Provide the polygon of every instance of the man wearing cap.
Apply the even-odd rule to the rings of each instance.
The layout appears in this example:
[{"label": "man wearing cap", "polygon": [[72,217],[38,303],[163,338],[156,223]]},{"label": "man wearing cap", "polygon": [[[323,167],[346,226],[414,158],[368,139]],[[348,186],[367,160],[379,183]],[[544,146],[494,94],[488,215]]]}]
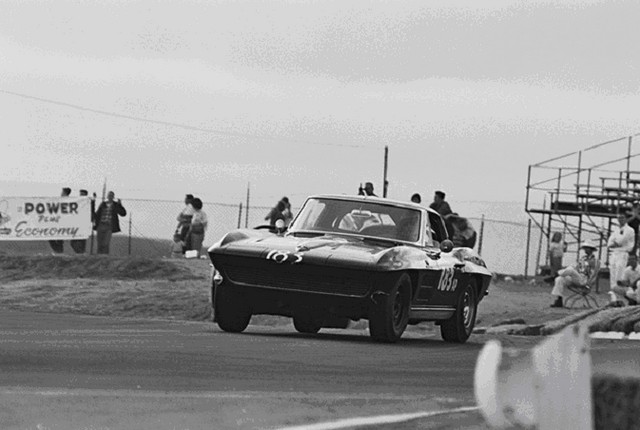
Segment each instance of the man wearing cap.
[{"label": "man wearing cap", "polygon": [[610,254],[609,264],[610,268],[610,288],[612,292],[617,285],[617,281],[621,279],[622,274],[627,264],[629,253],[633,250],[635,243],[635,231],[627,223],[627,218],[625,214],[621,213],[617,217],[619,227],[613,228],[607,243]]},{"label": "man wearing cap", "polygon": [[578,261],[577,267],[569,266],[559,271],[557,276],[554,281],[554,286],[550,294],[557,297],[551,307],[563,307],[563,298],[565,297],[567,288],[572,285],[581,286],[591,285],[595,280],[598,274],[600,264],[594,254],[597,247],[589,242],[584,242],[580,247],[585,253]]}]

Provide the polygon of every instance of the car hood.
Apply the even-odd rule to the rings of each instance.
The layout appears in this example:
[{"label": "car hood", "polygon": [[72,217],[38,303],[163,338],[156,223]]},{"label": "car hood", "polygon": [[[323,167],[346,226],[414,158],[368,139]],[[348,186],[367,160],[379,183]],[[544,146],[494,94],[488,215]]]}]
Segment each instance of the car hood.
[{"label": "car hood", "polygon": [[406,258],[413,254],[415,258],[421,258],[424,264],[425,251],[405,245],[396,245],[391,242],[386,242],[339,235],[326,235],[314,237],[305,237],[283,236],[239,230],[227,235],[220,243],[213,246],[208,250],[213,261],[216,254],[271,259],[281,263],[330,265],[354,268],[385,270],[385,262],[391,260],[390,255],[397,257],[401,254]]}]

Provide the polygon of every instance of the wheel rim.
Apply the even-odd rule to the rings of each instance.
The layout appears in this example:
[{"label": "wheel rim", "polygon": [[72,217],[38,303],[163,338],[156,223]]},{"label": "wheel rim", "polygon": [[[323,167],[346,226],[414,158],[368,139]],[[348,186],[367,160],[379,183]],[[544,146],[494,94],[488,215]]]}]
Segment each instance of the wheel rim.
[{"label": "wheel rim", "polygon": [[393,320],[396,327],[400,325],[402,321],[404,316],[404,312],[403,299],[400,290],[398,290],[395,295],[394,299],[393,308]]},{"label": "wheel rim", "polygon": [[463,316],[464,326],[467,331],[471,324],[473,317],[474,310],[471,302],[472,298],[470,293],[466,290],[464,294],[463,305]]}]

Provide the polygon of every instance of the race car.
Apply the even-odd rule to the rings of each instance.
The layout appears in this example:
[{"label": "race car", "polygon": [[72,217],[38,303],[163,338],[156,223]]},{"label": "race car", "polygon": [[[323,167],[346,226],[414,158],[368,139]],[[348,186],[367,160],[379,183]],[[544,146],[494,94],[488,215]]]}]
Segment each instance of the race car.
[{"label": "race car", "polygon": [[444,222],[437,212],[414,203],[369,196],[319,195],[308,197],[289,227],[273,226],[269,229],[239,229],[228,233],[208,250],[212,265],[212,303],[214,320],[222,330],[229,332],[243,332],[248,325],[252,315],[265,314],[292,317],[295,330],[312,335],[325,327],[346,327],[350,321],[367,320],[371,337],[376,341],[392,343],[398,341],[408,325],[435,320],[445,341],[461,343],[467,341],[474,327],[478,304],[487,293],[492,276],[481,257],[470,248],[455,248],[448,238]]}]

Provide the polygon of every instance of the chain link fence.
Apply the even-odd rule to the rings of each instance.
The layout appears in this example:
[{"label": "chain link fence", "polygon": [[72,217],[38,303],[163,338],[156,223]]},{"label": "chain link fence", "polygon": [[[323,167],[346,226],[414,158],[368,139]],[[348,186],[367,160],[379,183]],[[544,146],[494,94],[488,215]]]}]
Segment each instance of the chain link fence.
[{"label": "chain link fence", "polygon": [[[488,219],[481,217],[468,217],[478,234],[478,240],[475,248],[483,256],[490,270],[497,273],[520,275],[525,274],[532,275],[536,273],[539,265],[545,264],[547,242],[535,224]],[[177,216],[184,207],[183,201],[132,199],[127,199],[122,201],[128,214],[120,219],[121,232],[113,235],[110,254],[114,256],[140,256],[154,258],[169,257],[173,234],[177,225]],[[264,218],[269,213],[271,206],[250,206],[247,211],[246,204],[206,203],[203,208],[207,215],[209,222],[203,245],[205,249],[231,230],[247,226],[251,228],[269,223]],[[48,254],[52,252],[47,242],[15,241],[0,241],[0,251],[5,253]],[[95,253],[97,247],[95,236],[87,240],[87,253]],[[65,242],[64,254],[74,254],[69,244]],[[294,215],[299,208],[292,208]],[[567,255],[564,260],[570,260],[571,256]]]}]

